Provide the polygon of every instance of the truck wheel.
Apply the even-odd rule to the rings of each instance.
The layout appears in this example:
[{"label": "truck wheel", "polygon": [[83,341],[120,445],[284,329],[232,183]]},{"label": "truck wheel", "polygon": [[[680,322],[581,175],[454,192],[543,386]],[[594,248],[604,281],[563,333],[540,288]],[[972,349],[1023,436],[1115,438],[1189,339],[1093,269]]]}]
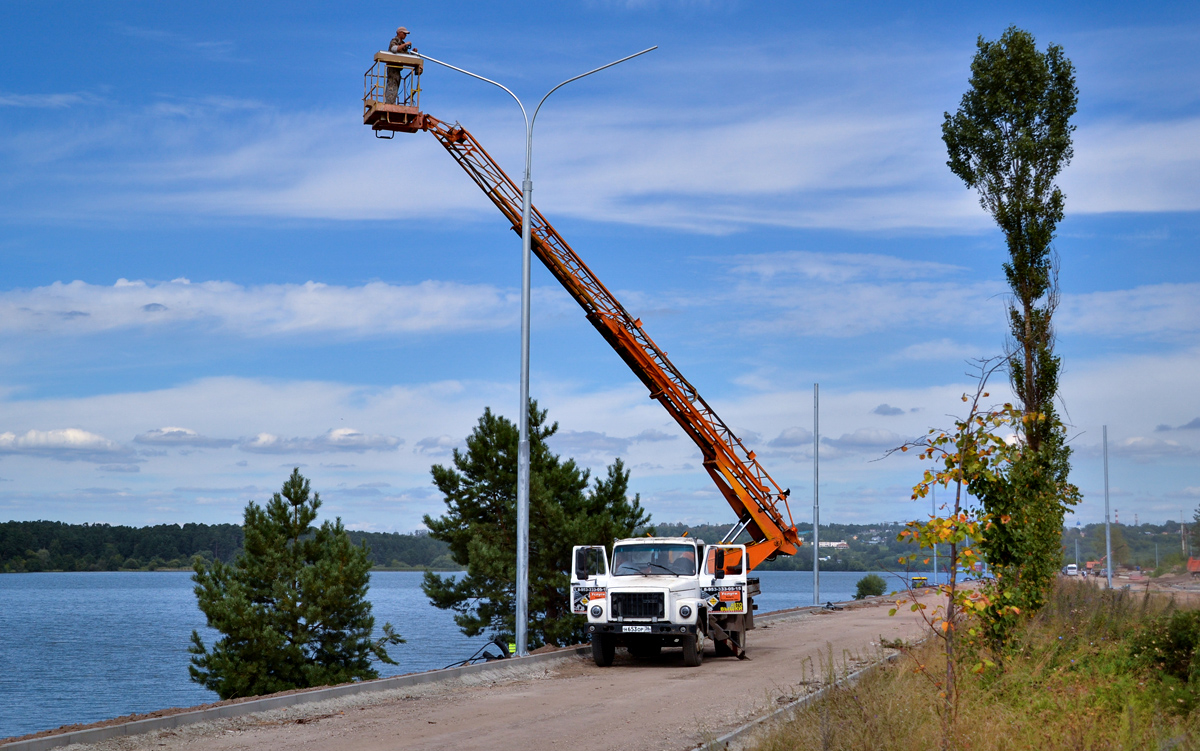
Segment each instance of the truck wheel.
[{"label": "truck wheel", "polygon": [[696,667],[702,665],[703,655],[703,639],[699,634],[686,636],[683,640],[683,661],[685,666],[690,667]]},{"label": "truck wheel", "polygon": [[614,659],[615,651],[615,640],[610,636],[606,636],[602,634],[594,634],[592,638],[592,654],[595,664],[600,667],[607,667],[611,665]]}]

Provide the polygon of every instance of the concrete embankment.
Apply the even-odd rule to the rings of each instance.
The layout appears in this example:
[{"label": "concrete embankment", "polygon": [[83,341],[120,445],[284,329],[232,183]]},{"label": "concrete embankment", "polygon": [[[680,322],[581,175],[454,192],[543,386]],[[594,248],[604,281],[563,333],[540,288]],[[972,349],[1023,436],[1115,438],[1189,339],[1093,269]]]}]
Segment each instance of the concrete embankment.
[{"label": "concrete embankment", "polygon": [[1,746],[4,751],[37,751],[75,744],[97,744],[96,750],[156,748],[353,749],[434,747],[553,749],[569,743],[574,748],[689,748],[717,737],[804,694],[820,683],[823,663],[831,660],[848,670],[880,658],[879,638],[913,638],[920,633],[920,622],[911,613],[888,618],[885,599],[845,604],[845,611],[808,607],[761,614],[749,643],[750,661],[708,658],[699,669],[683,668],[678,655],[668,651],[658,661],[639,663],[623,655],[611,669],[595,668],[586,650],[569,649],[507,660],[188,709],[20,739]]}]

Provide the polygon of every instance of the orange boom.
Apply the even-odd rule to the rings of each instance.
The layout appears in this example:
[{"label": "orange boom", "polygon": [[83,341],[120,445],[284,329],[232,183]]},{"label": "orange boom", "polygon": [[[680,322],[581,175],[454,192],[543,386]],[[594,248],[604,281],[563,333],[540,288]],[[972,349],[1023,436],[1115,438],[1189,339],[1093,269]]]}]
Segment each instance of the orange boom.
[{"label": "orange boom", "polygon": [[[779,554],[794,555],[801,544],[788,507],[789,490],[782,489],[686,379],[644,330],[641,319],[634,319],[536,208],[531,210],[531,250],[583,309],[588,319],[649,390],[651,398],[659,402],[701,450],[704,466],[739,519],[724,539],[733,542],[743,530],[754,540],[747,545],[748,571]],[[395,132],[430,131],[502,213],[518,236],[521,232],[522,194],[517,186],[464,127],[447,124],[418,110],[420,58],[380,53],[365,78],[364,121],[381,137],[393,137]],[[386,90],[380,66],[401,67],[403,75],[392,71],[391,78],[402,82],[395,95]]]}]

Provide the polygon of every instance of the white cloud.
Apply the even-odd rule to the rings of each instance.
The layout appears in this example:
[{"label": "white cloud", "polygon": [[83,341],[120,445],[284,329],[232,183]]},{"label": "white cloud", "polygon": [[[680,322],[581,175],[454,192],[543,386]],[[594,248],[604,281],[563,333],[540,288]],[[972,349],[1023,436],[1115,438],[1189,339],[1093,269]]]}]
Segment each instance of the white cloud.
[{"label": "white cloud", "polygon": [[956,360],[963,361],[974,359],[984,355],[981,348],[973,344],[958,342],[948,338],[937,339],[906,346],[893,357],[897,360],[926,362]]},{"label": "white cloud", "polygon": [[455,447],[462,442],[447,435],[426,437],[421,439],[414,444],[414,453],[442,456],[446,456],[450,455]]},{"label": "white cloud", "polygon": [[[75,335],[122,329],[160,329],[195,324],[243,336],[333,332],[362,335],[492,330],[514,325],[520,295],[490,285],[429,281],[413,285],[394,285],[375,281],[355,288],[317,283],[246,286],[217,281],[192,283],[185,279],[162,282],[120,280],[110,287],[76,281],[0,293],[0,332]],[[542,294],[552,309],[561,304],[560,295]]]},{"label": "white cloud", "polygon": [[781,432],[777,437],[769,441],[767,445],[773,448],[782,448],[807,447],[811,445],[813,439],[813,435],[811,431],[802,427],[789,427]]},{"label": "white cloud", "polygon": [[[679,53],[671,65],[654,65],[618,100],[565,100],[546,115],[554,123],[539,139],[539,164],[540,208],[553,215],[708,232],[727,232],[755,226],[834,228],[861,231],[918,228],[936,232],[975,233],[993,230],[975,198],[947,169],[939,129],[942,111],[960,96],[968,58],[963,45],[913,54],[902,45],[868,50],[854,44],[786,45],[758,38],[736,54],[743,63],[728,71],[708,70],[703,87],[694,87],[694,71],[705,64],[704,51]],[[22,166],[36,165],[16,185],[55,185],[69,178],[79,190],[33,204],[22,194],[5,203],[11,215],[49,218],[148,214],[355,220],[502,218],[432,138],[419,133],[385,143],[372,138],[352,109],[289,108],[284,114],[262,103],[201,96],[193,99],[165,98],[144,108],[107,111],[88,135],[79,136],[68,126],[39,126],[15,138],[49,145],[44,149],[20,148]],[[1200,209],[1200,118],[1147,112],[1150,122],[1086,113],[1078,126],[1075,161],[1062,176],[1070,212],[1189,211]],[[520,135],[510,109],[496,110],[467,99],[456,102],[456,113],[516,175]],[[222,40],[195,40],[157,29],[118,25],[119,32],[134,38],[186,47],[201,58],[228,59],[234,46]],[[0,95],[0,107],[71,106],[82,93]],[[736,89],[744,103],[739,117],[712,117],[728,100],[713,94]],[[1142,53],[1129,90],[1151,88],[1168,76],[1147,73]],[[1097,58],[1111,57],[1112,41],[1082,38],[1077,44]],[[806,90],[802,105],[777,91]],[[687,93],[664,98],[663,91]]]},{"label": "white cloud", "polygon": [[1176,441],[1158,439],[1150,437],[1132,436],[1110,445],[1109,451],[1115,455],[1129,457],[1136,461],[1147,462],[1159,459],[1177,457],[1187,457],[1200,455],[1200,451],[1195,448]]},{"label": "white cloud", "polygon": [[1003,305],[1007,287],[1000,281],[959,281],[957,268],[941,264],[912,262],[896,257],[865,254],[783,252],[732,258],[735,283],[726,298],[768,308],[771,314],[756,316],[742,326],[752,334],[765,333],[805,336],[845,337],[899,329],[910,332],[951,326],[999,330],[1004,318]]},{"label": "white cloud", "polygon": [[1163,283],[1126,289],[1064,295],[1056,319],[1059,332],[1111,336],[1138,336],[1177,337],[1182,334],[1195,334],[1200,332],[1200,283]]},{"label": "white cloud", "polygon": [[0,433],[0,454],[15,454],[50,458],[66,461],[77,460],[102,463],[133,456],[132,450],[101,435],[75,428],[45,430],[29,430],[19,435],[12,432]]},{"label": "white cloud", "polygon": [[1068,197],[1068,210],[1082,213],[1194,211],[1200,209],[1200,117],[1152,122],[1139,122],[1123,118],[1081,123],[1075,137],[1075,159],[1063,175],[1061,182]]},{"label": "white cloud", "polygon": [[878,428],[860,428],[851,433],[844,434],[839,438],[823,438],[822,442],[837,448],[853,451],[879,451],[897,447],[906,442],[906,438],[892,431]]},{"label": "white cloud", "polygon": [[680,435],[667,433],[656,429],[650,428],[628,439],[633,442],[656,442],[677,440]]},{"label": "white cloud", "polygon": [[729,259],[735,273],[753,274],[763,278],[797,276],[824,283],[844,283],[866,279],[912,279],[921,280],[960,275],[966,270],[962,267],[934,262],[909,260],[895,256],[870,253],[823,253],[807,251],[783,251],[785,252],[742,255]]},{"label": "white cloud", "polygon": [[47,109],[60,109],[85,105],[94,106],[101,100],[94,95],[86,93],[52,93],[50,94],[0,94],[0,107]]},{"label": "white cloud", "polygon": [[627,452],[631,443],[631,439],[610,436],[602,432],[588,431],[561,430],[546,441],[554,450],[567,456],[606,457],[610,460]]},{"label": "white cloud", "polygon": [[134,443],[162,446],[181,446],[199,448],[219,448],[232,446],[238,442],[233,439],[227,439],[211,438],[199,435],[196,431],[190,429],[177,427],[166,427],[151,430],[134,437]]},{"label": "white cloud", "polygon": [[105,464],[97,467],[96,470],[104,472],[131,473],[138,473],[141,471],[139,465],[135,464]]},{"label": "white cloud", "polygon": [[240,450],[253,453],[268,454],[308,454],[338,452],[395,451],[404,443],[403,439],[393,436],[373,434],[366,434],[350,428],[338,428],[313,438],[284,438],[268,433],[260,433],[237,444]]}]

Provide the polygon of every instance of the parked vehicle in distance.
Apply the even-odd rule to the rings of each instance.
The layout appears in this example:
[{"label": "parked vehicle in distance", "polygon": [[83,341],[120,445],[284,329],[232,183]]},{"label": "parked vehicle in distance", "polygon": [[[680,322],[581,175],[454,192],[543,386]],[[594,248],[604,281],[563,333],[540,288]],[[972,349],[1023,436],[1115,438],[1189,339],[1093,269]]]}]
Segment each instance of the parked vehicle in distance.
[{"label": "parked vehicle in distance", "polygon": [[1070,576],[1077,576],[1079,572],[1078,571],[1078,566],[1073,563],[1067,565],[1064,569],[1065,575]]},{"label": "parked vehicle in distance", "polygon": [[1187,570],[1191,575],[1192,577],[1196,577],[1200,576],[1200,558],[1189,557],[1187,564]]}]

